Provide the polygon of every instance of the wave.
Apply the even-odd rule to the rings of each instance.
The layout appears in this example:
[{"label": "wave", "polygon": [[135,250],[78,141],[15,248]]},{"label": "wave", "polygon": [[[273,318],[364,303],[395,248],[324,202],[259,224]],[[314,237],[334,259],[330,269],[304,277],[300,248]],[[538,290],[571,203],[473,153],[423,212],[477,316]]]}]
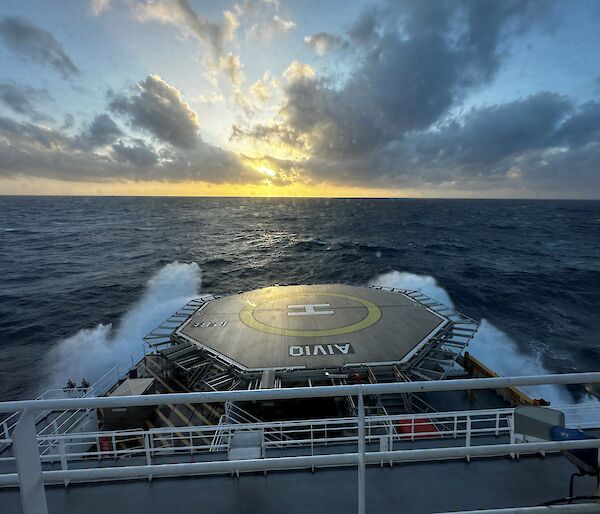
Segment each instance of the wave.
[{"label": "wave", "polygon": [[[504,376],[533,375],[539,375],[553,373],[543,365],[540,354],[535,355],[522,352],[514,340],[483,318],[477,333],[468,346],[469,353]],[[434,277],[403,272],[393,271],[378,276],[371,280],[370,284],[383,286],[417,290],[445,305],[454,308],[452,300],[444,288],[439,285]],[[553,404],[572,403],[574,398],[564,386],[547,385],[549,386],[534,386],[521,388],[529,394],[549,401]]]},{"label": "wave", "polygon": [[[184,263],[174,262],[166,265],[150,278],[140,299],[124,315],[116,327],[111,324],[99,324],[94,327],[80,330],[74,335],[59,342],[49,354],[47,366],[51,371],[45,389],[52,387],[62,387],[69,378],[78,383],[84,378],[89,382],[93,382],[117,363],[123,361],[140,349],[145,335],[191,299],[198,296],[201,284],[201,268],[195,263]],[[476,335],[469,345],[469,352],[503,375],[535,375],[551,373],[543,365],[540,354],[535,355],[522,352],[514,340],[484,319]],[[439,285],[434,277],[403,272],[393,271],[378,276],[371,280],[370,284],[418,290],[444,304],[454,308],[453,302],[446,290]],[[572,403],[573,399],[567,389],[561,386],[538,386],[525,388],[528,393],[555,403]]]},{"label": "wave", "polygon": [[46,386],[43,390],[54,387],[63,387],[69,378],[79,384],[84,377],[88,382],[92,382],[100,377],[112,367],[140,350],[145,335],[191,299],[197,297],[201,284],[201,268],[195,263],[184,263],[174,262],[166,265],[147,281],[146,287],[139,301],[126,312],[116,328],[109,324],[100,324],[93,328],[82,329],[72,336],[61,341],[53,348],[48,357],[48,367],[51,371]]}]

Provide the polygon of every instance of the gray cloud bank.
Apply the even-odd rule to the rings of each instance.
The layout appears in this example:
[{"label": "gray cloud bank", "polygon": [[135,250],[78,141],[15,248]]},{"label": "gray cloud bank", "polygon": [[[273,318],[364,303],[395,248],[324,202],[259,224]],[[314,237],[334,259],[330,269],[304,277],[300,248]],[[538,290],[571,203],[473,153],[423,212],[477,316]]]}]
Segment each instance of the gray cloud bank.
[{"label": "gray cloud bank", "polygon": [[302,76],[285,86],[285,102],[279,118],[269,125],[235,126],[231,137],[283,143],[309,152],[310,158],[301,164],[304,173],[316,179],[356,185],[463,189],[474,191],[496,188],[535,192],[537,188],[562,194],[565,187],[585,193],[600,192],[600,104],[594,101],[579,106],[569,99],[550,92],[542,92],[511,103],[481,107],[461,113],[461,106],[468,95],[490,83],[504,60],[507,45],[532,27],[544,28],[553,12],[554,4],[546,3],[543,11],[536,2],[482,0],[474,1],[455,1],[434,0],[395,2],[365,10],[345,35],[316,34],[305,39],[321,56],[333,49],[344,47],[355,64],[349,76],[342,84],[326,77]]},{"label": "gray cloud bank", "polygon": [[0,39],[6,47],[19,56],[55,69],[66,78],[71,78],[79,74],[79,69],[65,52],[62,46],[51,33],[36,26],[23,19],[17,17],[7,16],[0,19]]},{"label": "gray cloud bank", "polygon": [[[103,181],[126,180],[158,180],[175,181],[198,180],[216,183],[258,183],[264,177],[247,166],[233,153],[204,142],[198,132],[198,117],[183,100],[178,90],[154,74],[137,85],[136,90],[112,93],[108,106],[111,112],[99,114],[75,135],[68,135],[66,128],[56,129],[28,122],[20,122],[0,116],[0,176],[11,177],[22,175],[80,181],[97,180]],[[132,131],[128,134],[112,115],[119,117],[128,123]],[[152,142],[134,135],[138,133],[151,137]]]},{"label": "gray cloud bank", "polygon": [[126,116],[132,125],[146,130],[158,138],[181,148],[193,148],[197,146],[198,140],[197,132],[199,127],[198,116],[182,99],[178,90],[168,84],[159,77],[152,75],[139,84],[140,93],[127,96],[122,94],[114,97],[110,103],[110,109],[114,112]]},{"label": "gray cloud bank", "polygon": [[26,85],[11,83],[0,83],[0,102],[13,112],[18,114],[27,116],[33,119],[40,121],[48,119],[48,117],[38,110],[37,104],[50,101],[51,97],[45,89],[34,88]]}]

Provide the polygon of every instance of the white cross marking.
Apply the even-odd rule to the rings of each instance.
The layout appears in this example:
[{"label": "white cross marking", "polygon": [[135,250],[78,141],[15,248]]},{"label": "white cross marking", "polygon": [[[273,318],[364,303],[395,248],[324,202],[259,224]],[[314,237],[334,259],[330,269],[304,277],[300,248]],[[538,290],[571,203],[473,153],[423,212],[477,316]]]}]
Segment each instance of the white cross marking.
[{"label": "white cross marking", "polygon": [[304,309],[300,311],[296,311],[288,312],[288,316],[313,315],[334,315],[334,310],[321,310],[317,311],[316,308],[331,307],[331,304],[302,304],[300,305],[288,305],[288,309]]}]

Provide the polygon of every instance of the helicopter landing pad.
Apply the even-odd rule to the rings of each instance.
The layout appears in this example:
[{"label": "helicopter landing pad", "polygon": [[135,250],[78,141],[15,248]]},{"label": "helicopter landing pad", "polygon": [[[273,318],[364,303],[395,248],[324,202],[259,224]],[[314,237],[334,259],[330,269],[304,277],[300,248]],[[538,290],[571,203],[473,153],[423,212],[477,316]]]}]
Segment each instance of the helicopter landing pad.
[{"label": "helicopter landing pad", "polygon": [[419,348],[448,324],[449,320],[402,293],[363,287],[333,284],[321,285],[274,286],[211,300],[189,318],[176,332],[178,336],[243,369],[320,368],[336,368],[348,365],[405,362]]}]

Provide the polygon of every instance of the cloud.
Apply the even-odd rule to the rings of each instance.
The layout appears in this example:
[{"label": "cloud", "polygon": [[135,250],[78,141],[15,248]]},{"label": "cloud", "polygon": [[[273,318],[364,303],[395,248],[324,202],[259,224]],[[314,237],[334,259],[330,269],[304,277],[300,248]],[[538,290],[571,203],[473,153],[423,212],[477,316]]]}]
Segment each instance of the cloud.
[{"label": "cloud", "polygon": [[[59,129],[28,122],[21,122],[0,116],[0,177],[30,176],[79,181],[117,181],[126,180],[149,181],[201,181],[213,183],[232,183],[259,184],[265,181],[265,175],[253,168],[253,161],[203,141],[198,132],[198,116],[182,99],[178,90],[156,75],[151,75],[138,84],[137,91],[128,90],[123,93],[111,93],[109,100],[110,111],[127,119],[135,131],[147,132],[156,139],[152,142],[124,131],[107,112],[96,116],[77,134],[71,136],[64,131],[72,127],[70,123]],[[288,171],[283,170],[268,178],[270,182],[283,180]]]},{"label": "cloud", "polygon": [[565,119],[556,132],[555,137],[556,142],[576,146],[582,146],[592,141],[600,139],[600,101],[589,101],[578,107],[569,118]]},{"label": "cloud", "polygon": [[[329,52],[331,46],[346,41],[351,48],[354,64],[341,80],[335,76],[320,76],[308,65],[293,61],[284,73],[283,100],[278,116],[250,127],[235,124],[231,138],[298,150],[304,156],[296,162],[296,171],[313,180],[376,187],[413,187],[464,190],[488,190],[492,188],[535,188],[536,182],[548,192],[559,183],[567,184],[567,176],[586,177],[588,183],[598,184],[598,173],[591,164],[600,151],[600,104],[594,101],[579,105],[559,94],[542,92],[509,103],[483,106],[464,112],[460,106],[470,93],[488,84],[501,66],[507,43],[531,27],[545,23],[546,15],[529,2],[447,1],[387,3],[363,12],[344,37],[331,34],[317,34],[306,41],[321,53]],[[573,157],[572,166],[567,165],[569,155]]]},{"label": "cloud", "polygon": [[65,113],[64,121],[61,127],[62,130],[67,130],[73,127],[75,122],[73,115],[69,113],[67,113],[66,115]]},{"label": "cloud", "polygon": [[297,83],[307,79],[312,79],[315,75],[315,70],[308,64],[297,61],[291,62],[283,73],[284,77],[288,83]]},{"label": "cloud", "polygon": [[117,159],[122,162],[126,162],[141,168],[147,168],[155,165],[158,161],[158,156],[154,148],[150,148],[142,139],[135,139],[132,146],[127,146],[121,142],[111,145]]},{"label": "cloud", "polygon": [[205,94],[201,94],[194,98],[193,97],[193,101],[201,103],[210,105],[226,101],[225,98],[220,92],[213,92]]},{"label": "cloud", "polygon": [[106,146],[114,142],[118,137],[123,135],[123,133],[112,118],[107,114],[99,114],[94,119],[84,132],[78,136],[77,140],[84,148],[88,147],[92,148]]},{"label": "cloud", "polygon": [[[498,65],[496,46],[501,28],[520,14],[519,4],[508,2],[513,8],[498,9],[493,2],[409,2],[394,6],[386,16],[369,13],[369,20],[376,19],[378,24],[366,38],[366,23],[361,22],[361,38],[372,40],[370,45],[358,51],[355,67],[341,86],[333,80],[315,78],[313,68],[294,62],[283,75],[288,83],[285,89],[286,101],[281,111],[287,124],[293,129],[305,134],[310,141],[313,155],[326,159],[350,158],[377,150],[413,131],[426,129],[438,121],[472,89],[486,82]],[[474,4],[488,6],[488,13],[493,22],[486,22],[488,32],[482,33],[472,25],[480,21],[482,9]],[[359,29],[355,26],[355,38]]]},{"label": "cloud", "polygon": [[138,92],[128,95],[115,95],[110,102],[110,108],[114,113],[119,114],[127,118],[133,127],[147,131],[162,141],[181,148],[195,148],[199,141],[198,131],[199,127],[198,115],[187,103],[182,100],[180,92],[174,87],[168,84],[159,75],[151,75],[138,84]]},{"label": "cloud", "polygon": [[346,48],[348,44],[344,39],[338,36],[323,32],[318,33],[304,38],[305,43],[309,45],[318,56],[323,56],[334,51]]},{"label": "cloud", "polygon": [[239,24],[238,16],[229,10],[223,11],[223,19],[220,23],[212,21],[207,18],[196,13],[186,0],[150,0],[137,4],[133,4],[133,11],[137,20],[141,22],[155,21],[164,24],[171,24],[178,28],[185,35],[194,37],[208,47],[209,53],[203,57],[206,78],[215,86],[218,81],[218,76],[222,71],[235,87],[238,87],[244,79],[242,68],[239,57],[225,50],[225,46],[233,40]]},{"label": "cloud", "polygon": [[270,40],[293,29],[297,25],[294,21],[281,13],[281,7],[278,1],[270,0],[244,0],[236,4],[234,10],[238,19],[246,28],[246,35],[250,37],[255,37],[266,40]]},{"label": "cloud", "polygon": [[473,109],[458,120],[451,120],[435,130],[416,135],[412,139],[416,141],[415,150],[421,161],[429,156],[444,163],[452,163],[460,165],[464,169],[469,167],[475,170],[485,169],[485,167],[521,153],[553,146],[553,141],[557,140],[557,129],[560,123],[573,109],[571,102],[564,96],[547,92],[542,92],[523,99],[503,104]]},{"label": "cloud", "polygon": [[2,83],[0,86],[0,101],[7,107],[15,113],[25,115],[37,120],[45,120],[49,118],[37,110],[36,104],[49,101],[51,98],[47,90],[35,88],[25,85],[13,83]]},{"label": "cloud", "polygon": [[142,140],[124,135],[116,142],[109,146],[93,147],[83,144],[80,136],[71,137],[59,130],[0,117],[0,177],[31,176],[76,181],[105,181],[136,180],[141,181],[164,180],[173,182],[188,181],[202,181],[214,183],[261,183],[265,177],[246,164],[235,154],[200,141],[194,149],[180,149],[164,146],[159,149]]},{"label": "cloud", "polygon": [[239,87],[244,82],[245,78],[242,69],[242,65],[239,56],[229,53],[222,56],[219,60],[218,68],[225,73],[225,75],[233,85]]},{"label": "cloud", "polygon": [[259,79],[250,86],[250,93],[255,100],[260,103],[264,103],[271,97],[272,93],[271,89],[267,81],[263,79]]},{"label": "cloud", "polygon": [[355,21],[348,32],[349,36],[354,43],[361,45],[367,45],[377,38],[378,11],[374,8],[369,9],[364,11]]},{"label": "cloud", "polygon": [[90,3],[92,11],[96,16],[100,15],[102,12],[108,10],[110,7],[111,0],[91,0],[91,3]]},{"label": "cloud", "polygon": [[404,187],[451,188],[466,191],[513,190],[537,194],[542,193],[560,196],[570,192],[587,195],[600,187],[600,175],[597,168],[600,157],[600,131],[590,122],[597,107],[595,101],[578,106],[564,96],[547,92],[541,92],[516,101],[473,109],[464,114],[457,115],[430,129],[414,131],[369,153],[355,155],[354,160],[327,158],[313,155],[303,166],[305,172],[314,178],[350,183]]},{"label": "cloud", "polygon": [[[48,127],[27,122],[21,123],[6,117],[0,117],[0,134],[4,136],[5,140],[5,144],[22,138],[24,143],[49,149],[65,147],[72,147],[72,142],[68,137],[57,131]],[[6,163],[5,155],[1,155]]]},{"label": "cloud", "polygon": [[222,22],[214,22],[203,16],[197,14],[186,0],[155,0],[134,4],[134,13],[137,19],[142,22],[155,21],[161,23],[174,25],[186,34],[193,36],[208,46],[213,53],[213,57],[218,59],[224,52],[223,48],[226,43],[232,40],[239,23],[235,15],[230,11],[224,11]]},{"label": "cloud", "polygon": [[255,143],[266,142],[272,146],[281,146],[291,150],[308,151],[306,139],[303,135],[283,124],[269,125],[257,124],[249,128],[234,123],[230,138],[232,140],[250,140]]},{"label": "cloud", "polygon": [[62,46],[50,32],[39,28],[18,17],[6,16],[0,20],[0,38],[7,47],[16,54],[30,60],[53,68],[62,74],[67,79],[79,74],[79,69],[64,51]]},{"label": "cloud", "polygon": [[272,24],[275,28],[276,31],[281,32],[286,32],[290,30],[296,26],[295,22],[291,20],[286,20],[278,15],[274,15],[272,19]]}]

